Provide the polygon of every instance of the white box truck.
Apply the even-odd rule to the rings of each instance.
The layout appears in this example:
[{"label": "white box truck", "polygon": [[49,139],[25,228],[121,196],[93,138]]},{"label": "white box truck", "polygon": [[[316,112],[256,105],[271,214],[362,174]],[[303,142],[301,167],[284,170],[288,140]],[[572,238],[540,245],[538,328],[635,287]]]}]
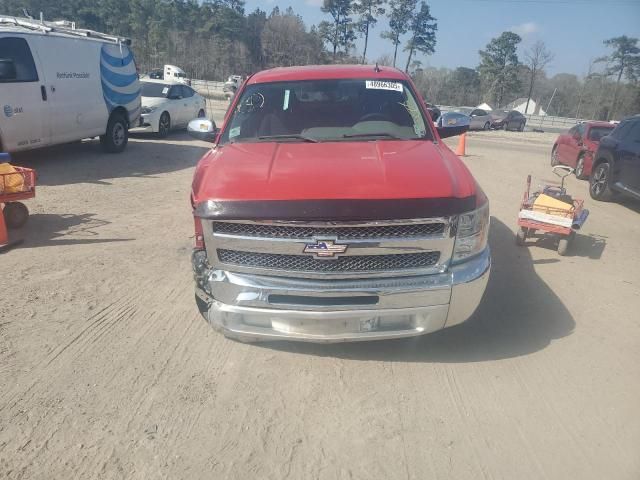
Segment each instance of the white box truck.
[{"label": "white box truck", "polygon": [[99,136],[104,149],[109,152],[121,152],[127,145],[129,127],[137,126],[141,108],[140,85],[129,40],[83,29],[77,29],[74,23],[64,21],[56,22],[0,16],[0,151],[17,152]]}]

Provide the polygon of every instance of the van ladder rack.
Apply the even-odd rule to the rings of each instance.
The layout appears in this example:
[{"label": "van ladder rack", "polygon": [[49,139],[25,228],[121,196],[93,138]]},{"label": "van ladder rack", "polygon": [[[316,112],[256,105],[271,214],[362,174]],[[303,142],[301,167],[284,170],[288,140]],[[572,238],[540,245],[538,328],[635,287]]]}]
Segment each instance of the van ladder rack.
[{"label": "van ladder rack", "polygon": [[50,22],[14,17],[10,17],[0,16],[0,25],[15,25],[34,30],[41,31],[45,33],[56,32],[65,33],[65,34],[105,40],[115,43],[129,45],[131,44],[131,40],[126,38],[110,35],[92,30],[75,28],[75,23],[71,23],[71,26],[66,25],[62,22]]}]

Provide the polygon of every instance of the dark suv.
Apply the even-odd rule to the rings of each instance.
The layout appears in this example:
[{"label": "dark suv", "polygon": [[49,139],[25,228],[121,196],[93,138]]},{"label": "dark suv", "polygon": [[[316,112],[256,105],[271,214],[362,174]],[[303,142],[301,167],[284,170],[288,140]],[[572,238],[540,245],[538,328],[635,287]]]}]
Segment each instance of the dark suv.
[{"label": "dark suv", "polygon": [[590,180],[590,192],[592,199],[606,201],[612,200],[618,193],[626,193],[640,200],[640,115],[636,115],[621,122],[609,135],[602,138],[593,161],[593,165]]}]

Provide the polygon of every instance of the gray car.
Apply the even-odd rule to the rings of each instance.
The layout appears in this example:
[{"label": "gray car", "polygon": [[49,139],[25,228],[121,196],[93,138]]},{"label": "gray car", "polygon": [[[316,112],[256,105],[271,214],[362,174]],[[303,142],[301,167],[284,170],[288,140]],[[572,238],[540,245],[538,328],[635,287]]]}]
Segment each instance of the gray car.
[{"label": "gray car", "polygon": [[454,110],[456,112],[461,113],[470,117],[470,130],[489,130],[491,126],[492,119],[490,113],[482,109],[469,107],[461,107]]}]

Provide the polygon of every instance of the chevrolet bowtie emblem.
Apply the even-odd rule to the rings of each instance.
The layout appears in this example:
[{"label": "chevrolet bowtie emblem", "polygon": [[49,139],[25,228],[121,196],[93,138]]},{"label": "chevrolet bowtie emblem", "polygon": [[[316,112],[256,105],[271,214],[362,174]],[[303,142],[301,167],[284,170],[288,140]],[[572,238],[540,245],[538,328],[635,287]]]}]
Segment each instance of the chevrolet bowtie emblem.
[{"label": "chevrolet bowtie emblem", "polygon": [[312,254],[317,257],[330,258],[335,258],[337,254],[342,254],[346,252],[348,245],[342,245],[336,244],[332,241],[328,240],[326,241],[318,241],[315,243],[306,245],[303,251],[305,253]]}]

